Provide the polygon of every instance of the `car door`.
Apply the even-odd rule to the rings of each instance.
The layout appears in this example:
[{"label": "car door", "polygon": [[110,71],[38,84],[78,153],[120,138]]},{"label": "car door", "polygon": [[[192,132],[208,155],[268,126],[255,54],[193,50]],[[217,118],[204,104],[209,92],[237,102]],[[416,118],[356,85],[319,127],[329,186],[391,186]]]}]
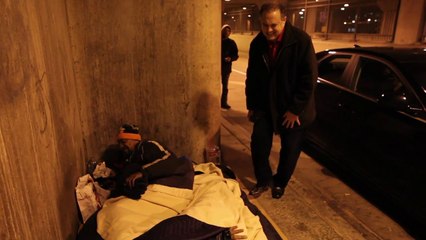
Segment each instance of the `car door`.
[{"label": "car door", "polygon": [[353,54],[348,53],[338,54],[329,53],[326,57],[320,60],[318,65],[319,71],[319,75],[318,82],[315,94],[316,101],[317,115],[316,119],[307,132],[307,139],[317,147],[324,153],[329,156],[328,161],[332,161],[336,164],[335,160],[342,156],[340,145],[341,141],[340,131],[342,130],[342,125],[346,120],[347,114],[341,111],[340,99],[342,94],[349,90],[350,82],[351,69]]},{"label": "car door", "polygon": [[[354,58],[357,64],[353,76],[353,86],[355,93],[345,95],[342,100],[352,116],[348,120],[347,125],[350,129],[350,134],[346,135],[348,145],[346,147],[347,151],[346,164],[352,169],[354,174],[361,179],[379,195],[386,197],[387,202],[399,207],[402,211],[411,212],[415,209],[422,217],[426,215],[425,209],[426,189],[424,185],[424,170],[426,166],[426,155],[424,149],[426,145],[426,122],[411,115],[410,109],[422,107],[407,81],[399,70],[389,62],[383,59],[364,55],[360,55]],[[399,101],[389,101],[390,97]]]}]

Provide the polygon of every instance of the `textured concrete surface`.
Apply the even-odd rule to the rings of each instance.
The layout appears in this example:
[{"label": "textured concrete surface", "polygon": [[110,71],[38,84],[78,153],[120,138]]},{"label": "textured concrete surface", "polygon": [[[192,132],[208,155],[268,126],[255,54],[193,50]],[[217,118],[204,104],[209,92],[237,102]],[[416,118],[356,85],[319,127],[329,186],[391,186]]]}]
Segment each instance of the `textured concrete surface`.
[{"label": "textured concrete surface", "polygon": [[91,159],[96,160],[105,146],[114,142],[119,126],[125,122],[139,124],[144,138],[158,140],[180,154],[202,163],[206,144],[219,141],[220,117],[219,105],[220,85],[220,48],[221,2],[207,0],[169,1],[135,0],[126,1],[112,0],[75,1],[55,0],[0,1],[0,180],[0,239],[74,239],[78,228],[78,219],[74,188],[77,180],[85,171],[85,161]]}]

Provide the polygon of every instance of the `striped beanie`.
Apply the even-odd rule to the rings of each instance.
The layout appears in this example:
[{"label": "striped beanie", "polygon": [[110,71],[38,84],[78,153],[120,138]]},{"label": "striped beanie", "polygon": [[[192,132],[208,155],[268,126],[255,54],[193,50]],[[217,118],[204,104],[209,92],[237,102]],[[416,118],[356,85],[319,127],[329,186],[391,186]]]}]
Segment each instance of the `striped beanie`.
[{"label": "striped beanie", "polygon": [[141,141],[141,136],[139,132],[139,127],[135,125],[127,124],[123,124],[120,128],[119,133],[117,137],[118,140],[122,139],[135,140]]}]

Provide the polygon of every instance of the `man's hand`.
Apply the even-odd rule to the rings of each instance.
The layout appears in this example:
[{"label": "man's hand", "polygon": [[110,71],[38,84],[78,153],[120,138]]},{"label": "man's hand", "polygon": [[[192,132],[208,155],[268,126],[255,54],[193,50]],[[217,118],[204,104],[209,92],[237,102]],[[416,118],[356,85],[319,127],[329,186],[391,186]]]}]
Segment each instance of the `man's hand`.
[{"label": "man's hand", "polygon": [[231,238],[231,239],[235,240],[233,239],[247,239],[247,236],[245,235],[239,234],[245,231],[242,229],[238,229],[238,227],[236,226],[234,226],[230,228]]},{"label": "man's hand", "polygon": [[299,119],[298,115],[296,115],[289,111],[288,111],[283,115],[283,119],[282,126],[284,126],[286,128],[290,128],[290,129],[294,127],[296,122],[299,126],[301,125]]},{"label": "man's hand", "polygon": [[136,180],[140,178],[142,178],[143,174],[141,172],[138,172],[131,174],[126,180],[127,185],[131,188],[133,188],[135,185]]}]

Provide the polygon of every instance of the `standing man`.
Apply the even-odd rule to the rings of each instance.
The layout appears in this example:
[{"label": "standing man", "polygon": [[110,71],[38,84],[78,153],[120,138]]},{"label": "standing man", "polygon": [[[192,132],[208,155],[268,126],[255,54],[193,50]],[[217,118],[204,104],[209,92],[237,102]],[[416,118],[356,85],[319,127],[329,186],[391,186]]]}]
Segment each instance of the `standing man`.
[{"label": "standing man", "polygon": [[231,33],[231,28],[228,24],[223,25],[221,33],[222,37],[222,41],[221,45],[222,49],[221,56],[222,61],[221,62],[221,67],[222,87],[221,104],[221,108],[226,110],[232,108],[227,104],[228,88],[228,84],[230,75],[232,71],[232,62],[237,60],[239,56],[238,55],[238,49],[236,44],[234,40],[230,39],[229,37]]},{"label": "standing man", "polygon": [[[281,198],[294,170],[301,151],[301,145],[305,129],[315,118],[314,92],[317,76],[317,63],[314,48],[310,36],[306,33],[287,22],[283,5],[279,3],[265,3],[260,10],[261,32],[253,40],[250,45],[246,84],[246,103],[248,111],[248,119],[254,123],[251,139],[251,151],[254,170],[257,181],[256,185],[248,194],[258,197],[262,192],[267,191],[272,181],[272,198]],[[279,163],[274,176],[269,163],[269,157],[273,139],[273,134],[279,134],[281,139],[281,146]]]}]

